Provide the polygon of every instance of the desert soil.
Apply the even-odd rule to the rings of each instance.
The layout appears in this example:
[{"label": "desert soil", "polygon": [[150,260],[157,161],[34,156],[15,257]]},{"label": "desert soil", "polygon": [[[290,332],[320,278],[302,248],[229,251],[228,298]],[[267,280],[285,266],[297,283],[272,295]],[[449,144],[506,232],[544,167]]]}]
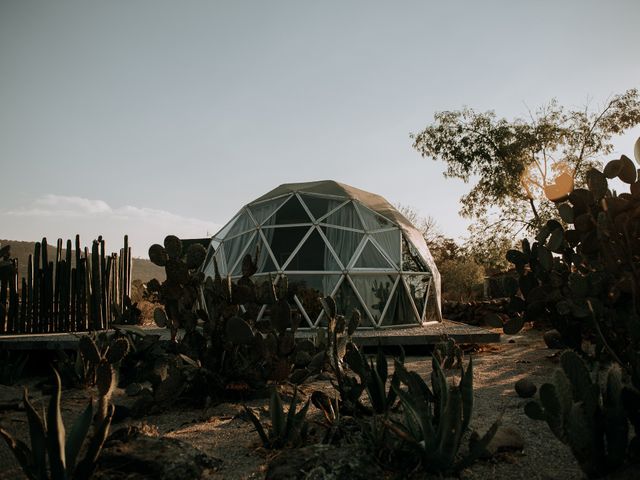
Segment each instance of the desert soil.
[{"label": "desert soil", "polygon": [[[555,479],[562,480],[582,478],[581,472],[568,447],[557,440],[544,423],[528,419],[523,412],[523,406],[528,401],[517,397],[513,387],[519,378],[528,377],[538,386],[547,381],[557,365],[557,351],[547,349],[542,341],[540,332],[529,330],[517,336],[503,337],[503,343],[483,347],[474,353],[474,369],[475,403],[471,427],[483,433],[500,417],[502,425],[517,429],[524,441],[523,451],[501,453],[489,460],[480,461],[461,473],[463,479]],[[226,403],[199,410],[176,407],[166,413],[147,416],[141,421],[126,421],[112,426],[112,430],[130,423],[145,423],[157,429],[158,434],[181,440],[222,461],[221,467],[216,471],[206,472],[203,478],[218,479],[258,479],[264,477],[269,456],[274,454],[261,448],[257,434],[242,413],[242,407],[238,404]],[[28,429],[24,412],[8,406],[19,403],[22,387],[0,387],[0,426],[28,442]],[[92,392],[88,390],[68,390],[63,393],[63,415],[67,426],[83,408]],[[0,442],[0,479],[24,478],[5,442]],[[430,357],[408,357],[407,367],[424,375],[430,371]],[[329,389],[328,381],[304,384],[302,391],[309,394],[315,389]],[[269,400],[247,401],[248,406],[265,415]],[[48,401],[35,387],[33,379],[30,390],[35,403]],[[116,402],[132,402],[122,391],[117,391]],[[311,419],[319,414],[312,405],[310,412]]]}]

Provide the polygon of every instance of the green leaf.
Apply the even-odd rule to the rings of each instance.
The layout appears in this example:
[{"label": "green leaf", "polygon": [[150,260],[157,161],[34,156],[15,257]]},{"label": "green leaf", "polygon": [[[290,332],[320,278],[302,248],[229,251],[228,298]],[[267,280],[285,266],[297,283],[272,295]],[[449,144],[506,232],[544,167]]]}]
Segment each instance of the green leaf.
[{"label": "green leaf", "polygon": [[622,155],[620,159],[620,169],[617,176],[622,181],[628,184],[631,184],[635,182],[637,178],[637,171],[635,165],[631,159],[624,155]]},{"label": "green leaf", "polygon": [[282,436],[282,441],[284,445],[290,438],[292,433],[295,429],[295,416],[297,405],[297,396],[298,394],[296,387],[287,413],[285,427]]},{"label": "green leaf", "polygon": [[587,172],[586,176],[587,184],[589,189],[593,195],[595,201],[598,201],[603,198],[606,194],[608,189],[608,185],[606,177],[604,174],[597,170],[592,168]]},{"label": "green leaf", "polygon": [[31,449],[33,456],[35,472],[39,478],[46,478],[46,454],[47,450],[46,443],[46,430],[42,419],[34,409],[28,398],[28,392],[25,387],[23,398],[28,421],[31,443]]},{"label": "green leaf", "polygon": [[460,390],[452,387],[443,417],[440,420],[437,431],[437,435],[440,439],[438,450],[440,455],[440,466],[439,470],[448,470],[452,465],[459,448],[463,430],[463,408]]},{"label": "green leaf", "polygon": [[271,394],[270,401],[270,415],[272,423],[273,438],[280,438],[284,431],[285,423],[285,419],[283,407],[281,398],[278,392],[276,387],[274,387]]},{"label": "green leaf", "polygon": [[574,402],[582,402],[587,415],[591,416],[595,414],[599,401],[599,387],[597,383],[593,382],[591,375],[583,359],[574,351],[568,350],[563,353],[560,358],[560,362],[563,370],[572,385],[573,395]]},{"label": "green leaf", "polygon": [[365,362],[363,356],[354,344],[349,344],[344,356],[344,360],[348,367],[362,379],[366,376],[365,366]]},{"label": "green leaf", "polygon": [[567,427],[567,439],[573,453],[585,473],[591,478],[596,478],[601,476],[604,462],[602,460],[603,454],[596,440],[598,436],[590,416],[585,410],[583,404],[579,403],[575,403],[572,407],[568,418]]},{"label": "green leaf", "polygon": [[539,394],[540,400],[545,412],[545,419],[550,428],[559,440],[563,440],[564,438],[562,407],[558,398],[554,384],[546,383],[540,387]]},{"label": "green leaf", "polygon": [[81,480],[90,478],[95,470],[97,460],[102,450],[105,441],[108,435],[115,408],[112,404],[110,404],[104,419],[99,425],[88,444],[86,453],[80,464],[79,462],[73,475],[73,479]]},{"label": "green leaf", "polygon": [[90,400],[87,407],[74,423],[68,435],[65,452],[67,464],[67,469],[72,472],[74,470],[77,457],[88,433],[93,417],[93,408],[91,400]]},{"label": "green leaf", "polygon": [[558,211],[560,216],[563,221],[569,224],[573,223],[574,219],[574,212],[573,207],[567,203],[563,203],[558,206]]},{"label": "green leaf", "polygon": [[26,476],[31,480],[41,480],[46,479],[46,476],[42,477],[37,474],[33,464],[32,453],[26,444],[20,440],[14,438],[7,432],[4,429],[0,428],[0,434],[4,439],[8,446],[11,450]]},{"label": "green leaf", "polygon": [[51,473],[52,477],[58,479],[63,479],[67,478],[66,474],[65,441],[65,428],[62,419],[60,406],[61,398],[61,380],[58,372],[54,369],[55,384],[53,393],[51,397],[47,414],[47,424],[48,430],[47,443]]},{"label": "green leaf", "polygon": [[556,228],[552,233],[547,243],[547,248],[553,252],[560,253],[562,249],[562,247],[564,240],[564,230],[561,228]]},{"label": "green leaf", "polygon": [[472,414],[474,398],[473,395],[473,363],[472,358],[470,355],[468,366],[466,372],[461,366],[461,378],[459,386],[462,400],[463,421],[462,428],[465,432],[469,425]]},{"label": "green leaf", "polygon": [[244,405],[245,412],[254,426],[262,441],[264,447],[269,449],[270,445],[270,441],[262,425],[256,415],[245,405]]},{"label": "green leaf", "polygon": [[383,383],[385,383],[388,377],[388,366],[385,355],[379,347],[377,352],[376,365],[376,369],[379,376]]},{"label": "green leaf", "polygon": [[506,254],[506,259],[510,262],[516,265],[523,265],[528,263],[528,258],[523,252],[516,250],[508,250]]},{"label": "green leaf", "polygon": [[553,257],[551,252],[545,247],[539,244],[538,251],[538,259],[541,266],[545,271],[550,272],[553,267]]}]

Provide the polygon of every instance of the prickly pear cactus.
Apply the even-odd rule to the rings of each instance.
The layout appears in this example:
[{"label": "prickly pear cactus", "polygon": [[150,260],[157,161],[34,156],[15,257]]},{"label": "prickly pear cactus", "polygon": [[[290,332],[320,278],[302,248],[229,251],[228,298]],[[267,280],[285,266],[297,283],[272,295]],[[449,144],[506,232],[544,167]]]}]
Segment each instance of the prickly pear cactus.
[{"label": "prickly pear cactus", "polygon": [[611,366],[604,374],[605,381],[602,386],[594,379],[585,362],[579,355],[572,351],[565,351],[560,358],[561,368],[554,373],[552,382],[543,384],[539,390],[539,399],[528,402],[525,406],[525,413],[532,419],[546,421],[550,429],[559,440],[569,445],[585,474],[591,478],[598,478],[622,467],[627,458],[637,456],[638,440],[637,431],[634,439],[630,439],[630,422],[627,414],[638,417],[638,404],[625,405],[625,398],[637,391],[629,386],[624,386],[620,368],[616,365]]},{"label": "prickly pear cactus", "polygon": [[[640,286],[640,214],[640,182],[634,162],[623,154],[620,159],[609,162],[602,171],[593,168],[586,173],[586,187],[573,190],[564,201],[557,203],[558,218],[547,222],[538,233],[533,244],[523,240],[521,250],[512,250],[507,253],[507,259],[514,264],[520,279],[511,286],[511,300],[509,308],[519,320],[513,325],[504,325],[506,334],[517,332],[524,321],[546,321],[559,331],[565,344],[579,352],[585,340],[595,343],[597,355],[616,360],[631,375],[636,388],[640,388],[640,296],[635,294]],[[617,193],[607,182],[611,179],[616,179],[629,188],[629,192]]]}]

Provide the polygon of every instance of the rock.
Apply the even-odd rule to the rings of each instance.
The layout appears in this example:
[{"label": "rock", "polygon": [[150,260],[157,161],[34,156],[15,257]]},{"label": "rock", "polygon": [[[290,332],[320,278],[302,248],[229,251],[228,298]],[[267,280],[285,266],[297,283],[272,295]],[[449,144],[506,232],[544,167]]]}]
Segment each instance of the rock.
[{"label": "rock", "polygon": [[206,473],[219,468],[222,461],[207,455],[188,444],[173,438],[149,436],[144,429],[127,427],[116,431],[109,438],[99,458],[97,469],[93,478],[100,480],[114,480],[118,479],[137,480],[152,478],[156,480],[194,480],[202,478]]},{"label": "rock", "polygon": [[561,334],[557,330],[553,329],[544,333],[543,339],[548,348],[553,349],[560,349],[565,348]]},{"label": "rock", "polygon": [[537,390],[536,386],[532,381],[527,378],[522,378],[516,382],[515,386],[515,390],[518,395],[522,398],[530,398],[534,396]]},{"label": "rock", "polygon": [[340,446],[317,444],[287,451],[286,455],[276,455],[269,464],[265,479],[270,480],[291,480],[303,478],[308,479],[347,478],[351,480],[368,480],[372,478],[383,478],[383,472],[372,457],[366,454],[362,448],[355,445],[344,445]]},{"label": "rock", "polygon": [[[481,457],[485,459],[490,458],[499,453],[513,451],[521,451],[524,447],[524,441],[522,436],[517,429],[507,426],[501,426],[487,446]],[[472,448],[479,438],[477,432],[474,432],[470,439],[470,447]]]}]

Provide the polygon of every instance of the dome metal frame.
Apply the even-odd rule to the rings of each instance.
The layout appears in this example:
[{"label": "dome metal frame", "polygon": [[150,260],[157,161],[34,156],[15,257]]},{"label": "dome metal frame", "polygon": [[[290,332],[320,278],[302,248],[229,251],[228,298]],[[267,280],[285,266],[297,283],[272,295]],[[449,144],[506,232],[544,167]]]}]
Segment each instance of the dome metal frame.
[{"label": "dome metal frame", "polygon": [[[329,295],[337,300],[339,313],[349,315],[350,311],[339,311],[355,307],[361,311],[364,325],[360,328],[392,328],[413,326],[442,320],[440,305],[440,276],[423,237],[411,223],[381,197],[336,182],[327,181],[284,185],[246,205],[212,238],[202,270],[208,277],[213,275],[215,258],[221,274],[236,279],[240,278],[242,260],[246,254],[254,255],[258,245],[261,253],[258,262],[258,272],[252,277],[255,283],[271,279],[277,283],[285,276],[303,292],[293,294],[293,299],[306,324],[302,328],[317,328],[326,323],[325,312],[313,300],[304,296],[305,290],[318,293],[317,297]],[[263,305],[258,320],[267,311]]]}]

